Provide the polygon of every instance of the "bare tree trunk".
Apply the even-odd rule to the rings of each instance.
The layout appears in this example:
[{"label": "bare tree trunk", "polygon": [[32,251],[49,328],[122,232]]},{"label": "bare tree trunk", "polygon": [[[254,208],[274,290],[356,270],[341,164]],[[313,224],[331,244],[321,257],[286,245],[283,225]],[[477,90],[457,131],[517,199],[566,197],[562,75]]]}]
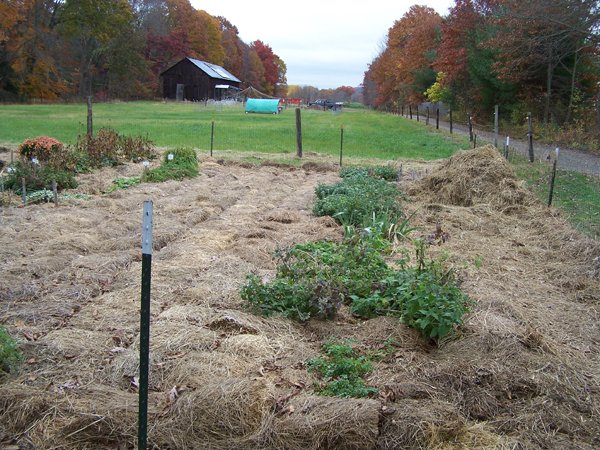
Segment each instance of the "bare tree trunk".
[{"label": "bare tree trunk", "polygon": [[565,123],[569,123],[571,120],[573,105],[575,90],[576,71],[579,58],[578,49],[575,53],[572,73],[570,91],[570,95],[569,104],[567,110],[567,115],[565,119]]},{"label": "bare tree trunk", "polygon": [[548,59],[547,74],[546,97],[545,101],[544,118],[544,124],[548,126],[550,114],[550,109],[552,90],[552,82],[553,70],[552,57],[551,59],[552,53],[552,49],[549,49],[550,55]]}]

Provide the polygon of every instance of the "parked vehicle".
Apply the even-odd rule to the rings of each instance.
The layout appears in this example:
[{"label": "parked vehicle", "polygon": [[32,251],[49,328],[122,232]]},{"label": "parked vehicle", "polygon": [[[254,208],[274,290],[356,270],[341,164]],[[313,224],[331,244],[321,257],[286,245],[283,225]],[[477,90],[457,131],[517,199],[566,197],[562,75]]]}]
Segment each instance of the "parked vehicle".
[{"label": "parked vehicle", "polygon": [[339,102],[334,102],[333,100],[329,99],[317,99],[316,101],[309,103],[309,107],[313,107],[317,109],[321,109],[325,110],[329,109],[334,110],[338,110],[342,108],[343,103]]}]

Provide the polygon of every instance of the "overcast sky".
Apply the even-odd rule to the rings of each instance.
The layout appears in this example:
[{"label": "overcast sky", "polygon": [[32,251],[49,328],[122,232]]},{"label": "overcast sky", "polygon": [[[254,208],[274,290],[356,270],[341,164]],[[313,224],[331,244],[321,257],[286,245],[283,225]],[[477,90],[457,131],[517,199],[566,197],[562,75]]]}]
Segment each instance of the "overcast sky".
[{"label": "overcast sky", "polygon": [[245,0],[190,0],[195,9],[202,9],[214,16],[224,16],[237,27],[242,40],[248,44],[258,39],[268,44],[287,65],[287,80],[289,85],[311,85],[322,89],[343,86],[357,86],[362,83],[364,72],[381,49],[388,31],[395,21],[401,18],[413,4],[429,5],[442,15],[446,15],[450,7],[454,4],[453,0],[426,1],[394,0],[371,0],[356,2],[333,0],[305,0],[294,3],[278,0],[267,0],[256,2]]}]

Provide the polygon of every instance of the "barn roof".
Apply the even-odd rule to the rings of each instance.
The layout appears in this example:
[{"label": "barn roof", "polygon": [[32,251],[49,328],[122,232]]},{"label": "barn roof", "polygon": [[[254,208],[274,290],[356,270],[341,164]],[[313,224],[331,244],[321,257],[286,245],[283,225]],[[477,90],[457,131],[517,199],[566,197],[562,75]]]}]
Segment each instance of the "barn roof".
[{"label": "barn roof", "polygon": [[217,65],[191,58],[188,57],[187,59],[200,69],[206,73],[209,77],[236,82],[242,82],[240,80],[222,67]]}]

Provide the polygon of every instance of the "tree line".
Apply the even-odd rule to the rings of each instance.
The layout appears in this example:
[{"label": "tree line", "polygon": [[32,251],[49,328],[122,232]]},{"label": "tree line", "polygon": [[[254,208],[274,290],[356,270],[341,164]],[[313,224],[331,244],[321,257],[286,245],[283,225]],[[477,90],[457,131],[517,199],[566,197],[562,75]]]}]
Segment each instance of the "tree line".
[{"label": "tree line", "polygon": [[445,18],[426,6],[414,6],[390,28],[379,55],[372,61],[364,75],[364,102],[376,108],[398,111],[403,105],[442,101],[459,114],[470,114],[484,122],[493,114],[495,104],[501,105],[501,116],[510,123],[521,124],[530,111],[545,127],[582,128],[598,135],[600,130],[600,5],[596,0],[457,0]]},{"label": "tree line", "polygon": [[247,44],[240,39],[237,28],[224,17],[215,17],[202,10],[195,10],[188,0],[1,0],[0,5],[0,101],[19,101],[35,99],[50,100],[82,97],[93,95],[100,99],[118,98],[122,99],[151,98],[160,95],[159,74],[184,57],[192,57],[220,65],[249,85],[271,95],[278,95],[286,86],[286,64],[273,51],[269,45],[259,40]]}]

